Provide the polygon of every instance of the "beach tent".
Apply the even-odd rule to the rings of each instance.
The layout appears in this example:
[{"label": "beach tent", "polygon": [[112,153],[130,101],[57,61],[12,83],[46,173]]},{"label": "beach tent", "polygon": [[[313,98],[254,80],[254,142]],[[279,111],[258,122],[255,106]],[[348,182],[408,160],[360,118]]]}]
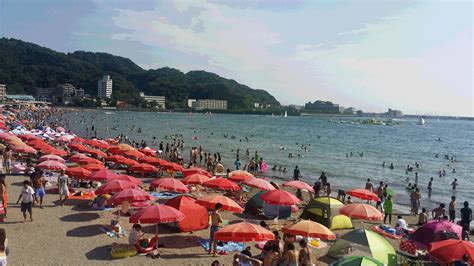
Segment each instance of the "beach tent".
[{"label": "beach tent", "polygon": [[177,224],[181,232],[188,232],[200,230],[207,228],[209,225],[209,218],[208,213],[206,208],[196,203],[196,201],[193,197],[183,195],[171,199],[167,201],[165,205],[170,206],[182,212],[185,216],[185,218],[177,223]]},{"label": "beach tent", "polygon": [[330,264],[332,266],[383,266],[385,265],[381,262],[375,259],[370,257],[358,256],[351,256],[343,258],[342,258]]},{"label": "beach tent", "polygon": [[[308,219],[319,223],[331,229],[348,229],[353,228],[352,224],[348,227],[341,228],[338,225],[337,228],[333,228],[332,225],[334,216],[339,215],[339,209],[345,205],[340,201],[335,198],[329,197],[318,197],[311,200],[307,205],[301,214],[300,218],[304,219]],[[347,224],[347,222],[341,223],[344,218],[338,218],[339,224]]]},{"label": "beach tent", "polygon": [[261,191],[256,193],[253,197],[249,199],[245,206],[245,212],[258,216],[259,215],[263,215],[268,218],[275,218],[278,216],[279,219],[283,219],[287,218],[291,216],[291,206],[281,206],[270,204],[264,203],[262,199],[260,199],[260,195],[261,195],[268,191]]},{"label": "beach tent", "polygon": [[351,220],[348,216],[344,215],[335,215],[332,219],[330,228],[331,230],[348,229],[352,229],[353,227]]},{"label": "beach tent", "polygon": [[396,265],[396,253],[394,247],[382,236],[372,231],[361,229],[354,230],[344,235],[332,245],[328,251],[327,255],[336,258],[340,258],[348,255],[353,256],[367,256],[372,257],[388,266]]}]

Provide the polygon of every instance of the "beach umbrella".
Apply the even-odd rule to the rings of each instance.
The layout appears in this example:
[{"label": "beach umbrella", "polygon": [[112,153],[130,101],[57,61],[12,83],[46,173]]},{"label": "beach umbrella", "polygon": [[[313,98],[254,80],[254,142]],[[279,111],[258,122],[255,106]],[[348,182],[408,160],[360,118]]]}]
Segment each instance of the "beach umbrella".
[{"label": "beach umbrella", "polygon": [[413,241],[419,248],[424,249],[430,244],[434,242],[449,239],[462,239],[462,227],[456,224],[450,222],[446,220],[431,220],[426,223],[418,228],[414,233],[409,236],[409,240]]},{"label": "beach umbrella", "polygon": [[137,160],[141,163],[145,163],[150,164],[156,166],[161,164],[164,160],[162,160],[158,158],[152,157],[142,157]]},{"label": "beach umbrella", "polygon": [[40,163],[41,162],[49,160],[52,161],[57,161],[63,163],[65,162],[65,160],[59,156],[55,155],[44,155],[42,156],[38,159]]},{"label": "beach umbrella", "polygon": [[172,178],[159,178],[161,179],[157,179],[153,180],[150,184],[151,189],[159,188],[164,189],[169,191],[173,191],[183,193],[188,193],[189,189],[180,181],[176,179]]},{"label": "beach umbrella", "polygon": [[61,137],[57,137],[55,140],[56,142],[61,143],[70,143],[71,141],[71,139],[69,137],[65,136],[59,136]]},{"label": "beach umbrella", "polygon": [[163,163],[160,163],[160,166],[165,169],[170,171],[174,171],[181,172],[185,170],[184,167],[176,163],[165,162],[161,162]]},{"label": "beach umbrella", "polygon": [[134,165],[130,167],[130,171],[135,172],[139,172],[143,174],[146,173],[150,173],[157,172],[158,170],[157,168],[153,166],[148,164],[142,164],[144,163],[140,164]]},{"label": "beach umbrella", "polygon": [[302,181],[294,180],[292,181],[288,181],[282,184],[282,186],[291,187],[293,188],[305,190],[310,192],[314,192],[314,189],[308,184]]},{"label": "beach umbrella", "polygon": [[87,164],[83,166],[82,167],[93,172],[96,171],[98,171],[105,168],[105,166],[101,164],[90,163],[92,164]]},{"label": "beach umbrella", "polygon": [[250,187],[256,188],[260,190],[273,190],[277,189],[268,181],[260,178],[252,178],[248,180],[243,182],[246,185]]},{"label": "beach umbrella", "polygon": [[240,186],[233,182],[224,178],[217,178],[208,181],[203,184],[203,186],[215,189],[226,190],[234,191],[239,190],[241,190]]},{"label": "beach umbrella", "polygon": [[250,179],[251,179],[253,178],[247,175],[237,174],[236,174],[234,175],[233,175],[229,177],[228,176],[228,180],[230,180],[236,182],[242,182],[246,181]]},{"label": "beach umbrella", "polygon": [[103,162],[99,160],[89,157],[82,157],[78,159],[77,158],[76,162],[82,164],[103,164]]},{"label": "beach umbrella", "polygon": [[384,266],[384,263],[381,262],[371,257],[365,256],[347,256],[349,257],[344,257],[330,264],[332,266]]},{"label": "beach umbrella", "polygon": [[121,153],[131,150],[137,150],[131,146],[127,144],[118,144],[118,145],[110,147],[107,149],[110,153],[114,154]]},{"label": "beach umbrella", "polygon": [[65,150],[53,148],[54,149],[45,150],[41,151],[44,153],[42,154],[51,155],[55,155],[63,157],[63,156],[67,156],[68,154]]},{"label": "beach umbrella", "polygon": [[21,139],[26,141],[31,140],[40,140],[42,139],[30,133],[25,133],[23,134],[19,134],[18,137],[21,138]]},{"label": "beach umbrella", "polygon": [[72,138],[71,142],[74,143],[82,143],[86,141],[86,140],[80,137],[76,136],[73,138]]},{"label": "beach umbrella", "polygon": [[124,202],[135,202],[153,200],[155,198],[145,191],[144,191],[140,189],[129,188],[131,189],[126,189],[116,193],[108,200],[108,204],[120,204]]},{"label": "beach umbrella", "polygon": [[109,138],[110,139],[106,139],[105,141],[110,144],[113,145],[117,145],[118,143],[119,142],[115,139]]},{"label": "beach umbrella", "polygon": [[107,156],[107,154],[99,150],[93,149],[89,149],[83,152],[88,153],[90,153],[88,154],[94,155],[98,157],[102,157],[103,158]]},{"label": "beach umbrella", "polygon": [[106,162],[107,161],[116,163],[120,161],[121,160],[127,159],[124,156],[120,155],[111,155],[113,156],[109,156],[105,157]]},{"label": "beach umbrella", "polygon": [[136,161],[131,159],[126,158],[122,160],[121,160],[118,162],[116,163],[124,165],[131,167],[129,166],[132,166],[140,164]]},{"label": "beach umbrella", "polygon": [[313,221],[309,220],[303,220],[298,223],[286,226],[282,229],[284,233],[294,235],[299,235],[305,237],[318,238],[326,240],[335,240],[336,236],[330,229],[323,225]]},{"label": "beach umbrella", "polygon": [[110,146],[107,142],[98,140],[96,139],[92,139],[84,141],[84,144],[86,144],[95,148],[102,149],[106,149],[110,147]]},{"label": "beach umbrella", "polygon": [[135,188],[137,187],[137,185],[127,181],[119,180],[111,180],[100,187],[94,192],[98,195],[105,194],[109,194],[116,193],[122,191],[126,189]]},{"label": "beach umbrella", "polygon": [[209,172],[205,170],[200,168],[192,167],[193,168],[186,169],[182,171],[183,176],[186,177],[190,175],[197,174],[205,175],[209,177],[210,178],[212,178],[212,176]]},{"label": "beach umbrella", "polygon": [[172,207],[166,205],[156,204],[157,205],[152,205],[148,207],[143,208],[135,213],[129,218],[129,222],[132,223],[158,224],[159,223],[171,223],[180,221],[184,218],[184,214],[178,210]]},{"label": "beach umbrella", "polygon": [[211,179],[207,176],[202,174],[196,173],[195,174],[189,175],[185,177],[182,181],[185,184],[202,184],[210,180]]},{"label": "beach umbrella", "polygon": [[140,152],[148,156],[155,156],[156,154],[156,150],[148,147],[144,147],[146,148],[139,149]]},{"label": "beach umbrella", "polygon": [[52,171],[57,171],[64,170],[67,168],[63,163],[56,161],[51,161],[47,160],[40,163],[35,167],[37,167],[41,169],[44,169]]},{"label": "beach umbrella", "polygon": [[74,144],[69,144],[68,147],[72,150],[81,152],[85,152],[88,151],[88,148],[85,146],[79,143],[72,143]]},{"label": "beach umbrella", "polygon": [[291,206],[299,203],[300,201],[297,197],[290,193],[286,191],[282,190],[270,190],[260,195],[260,199],[261,199],[266,203],[276,205]]},{"label": "beach umbrella", "polygon": [[12,134],[5,132],[0,132],[0,139],[4,140],[8,139],[11,135],[12,137]]},{"label": "beach umbrella", "polygon": [[129,158],[136,159],[145,157],[147,156],[137,150],[129,150],[121,154],[124,156]]},{"label": "beach umbrella", "polygon": [[347,205],[340,208],[340,213],[352,218],[365,220],[378,221],[382,220],[383,216],[383,214],[378,210],[374,207],[370,205],[362,203],[353,203]]},{"label": "beach umbrella", "polygon": [[113,179],[116,180],[122,180],[126,181],[131,182],[137,185],[137,186],[143,184],[143,183],[144,182],[139,179],[135,177],[128,175],[120,175],[117,177]]},{"label": "beach umbrella", "polygon": [[229,176],[231,177],[233,175],[246,175],[250,177],[254,177],[255,176],[250,173],[246,171],[242,170],[235,170],[231,172],[230,172]]},{"label": "beach umbrella", "polygon": [[76,154],[70,157],[69,156],[69,161],[75,162],[79,162],[82,158],[83,159],[91,158],[87,156],[87,155],[79,153],[80,154]]},{"label": "beach umbrella", "polygon": [[15,146],[14,145],[12,149],[14,152],[23,153],[36,154],[37,152],[34,148],[25,144],[22,145]]},{"label": "beach umbrella", "polygon": [[225,226],[218,230],[214,235],[214,239],[227,242],[231,241],[236,242],[264,241],[274,240],[275,238],[274,233],[266,229],[259,225],[254,224],[245,222],[241,222],[234,224]]},{"label": "beach umbrella", "polygon": [[102,181],[113,180],[117,178],[118,178],[119,175],[105,168],[101,169],[92,173],[89,179],[89,180],[94,181]]},{"label": "beach umbrella", "polygon": [[209,195],[211,196],[206,196],[199,199],[195,202],[209,209],[214,209],[216,204],[218,203],[222,204],[222,210],[231,211],[229,212],[237,213],[241,213],[243,212],[243,208],[233,200],[227,197],[220,195]]},{"label": "beach umbrella", "polygon": [[57,126],[56,131],[61,133],[65,132],[65,129],[62,127],[58,127]]},{"label": "beach umbrella", "polygon": [[458,240],[448,239],[450,240],[439,241],[432,243],[428,246],[428,251],[430,255],[437,259],[440,263],[447,264],[451,263],[455,261],[461,261],[464,255],[469,255],[470,263],[474,263],[474,244],[473,242]]},{"label": "beach umbrella", "polygon": [[351,196],[365,200],[372,200],[378,202],[380,201],[380,198],[374,193],[366,189],[353,189],[345,192],[347,193],[345,194],[351,195]]},{"label": "beach umbrella", "polygon": [[92,172],[88,170],[81,167],[70,167],[65,170],[65,173],[69,176],[81,179],[87,179],[91,176]]}]

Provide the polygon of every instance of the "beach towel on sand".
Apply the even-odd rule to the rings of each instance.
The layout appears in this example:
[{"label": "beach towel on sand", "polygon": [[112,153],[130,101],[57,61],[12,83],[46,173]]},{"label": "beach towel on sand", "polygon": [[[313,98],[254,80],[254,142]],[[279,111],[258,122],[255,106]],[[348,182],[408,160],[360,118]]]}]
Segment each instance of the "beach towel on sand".
[{"label": "beach towel on sand", "polygon": [[[245,249],[246,247],[247,246],[243,243],[229,242],[223,242],[222,241],[223,245],[217,245],[217,250],[219,253],[222,252],[227,252],[225,253],[234,252],[239,252]],[[200,245],[204,248],[206,252],[209,251],[209,239],[197,238],[199,239],[197,239]]]}]

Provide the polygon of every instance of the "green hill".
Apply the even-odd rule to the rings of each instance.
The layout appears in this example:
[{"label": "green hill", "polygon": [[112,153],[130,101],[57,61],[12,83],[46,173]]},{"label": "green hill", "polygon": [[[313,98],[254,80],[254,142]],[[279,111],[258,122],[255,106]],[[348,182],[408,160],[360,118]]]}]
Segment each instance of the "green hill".
[{"label": "green hill", "polygon": [[217,99],[228,100],[229,110],[250,110],[255,102],[276,106],[280,104],[274,97],[264,90],[256,90],[232,80],[223,78],[213,73],[202,71],[192,71],[184,73],[176,69],[166,67],[158,69],[145,70],[129,59],[105,53],[96,53],[80,51],[66,54],[62,53],[30,43],[14,39],[0,38],[0,83],[7,85],[8,94],[24,93],[33,94],[36,87],[51,87],[63,83],[70,83],[77,87],[83,88],[87,94],[96,95],[97,81],[102,75],[110,75],[114,82],[113,100],[123,100],[137,105],[141,102],[138,91],[142,91],[149,95],[161,95],[166,96],[168,106],[172,108],[185,107],[185,102],[187,98],[200,99]]}]

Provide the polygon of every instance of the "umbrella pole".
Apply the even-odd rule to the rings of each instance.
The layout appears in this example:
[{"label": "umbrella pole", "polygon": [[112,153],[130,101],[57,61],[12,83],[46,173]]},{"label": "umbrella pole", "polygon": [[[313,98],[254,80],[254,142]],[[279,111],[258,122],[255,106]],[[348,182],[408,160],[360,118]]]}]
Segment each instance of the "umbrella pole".
[{"label": "umbrella pole", "polygon": [[[158,222],[156,225],[156,235],[154,236],[158,237]],[[159,242],[157,239],[156,245],[156,249],[158,249],[158,242]]]}]

